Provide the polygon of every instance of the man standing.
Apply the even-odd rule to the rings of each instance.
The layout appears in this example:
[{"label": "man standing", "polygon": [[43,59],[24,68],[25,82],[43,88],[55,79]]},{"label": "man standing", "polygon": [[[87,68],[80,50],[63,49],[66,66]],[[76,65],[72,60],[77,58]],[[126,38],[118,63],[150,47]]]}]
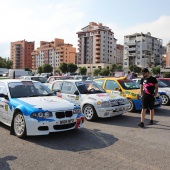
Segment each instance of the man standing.
[{"label": "man standing", "polygon": [[125,76],[127,79],[131,79],[131,72],[129,70],[127,74],[125,74]]},{"label": "man standing", "polygon": [[137,125],[141,127],[141,128],[144,127],[144,122],[146,113],[146,109],[150,108],[150,121],[149,125],[151,125],[153,124],[154,108],[154,102],[158,92],[158,83],[156,78],[151,76],[149,70],[146,68],[145,67],[142,71],[143,77],[141,80],[140,85],[140,91],[142,103],[141,120],[141,122]]}]

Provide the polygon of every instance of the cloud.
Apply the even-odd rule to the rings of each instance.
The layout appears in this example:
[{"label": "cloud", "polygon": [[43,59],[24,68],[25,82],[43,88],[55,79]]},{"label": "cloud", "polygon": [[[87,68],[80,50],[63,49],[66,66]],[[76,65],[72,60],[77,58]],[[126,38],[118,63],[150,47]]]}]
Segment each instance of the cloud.
[{"label": "cloud", "polygon": [[170,30],[169,32],[170,24],[170,16],[162,16],[157,19],[157,20],[150,23],[144,23],[136,25],[126,28],[119,27],[118,25],[113,25],[112,23],[108,23],[108,26],[112,29],[115,34],[115,38],[119,39],[118,40],[117,42],[121,44],[125,43],[124,42],[124,37],[125,35],[129,35],[131,34],[143,32],[144,33],[150,32],[151,34],[151,36],[162,39],[163,41],[163,45],[166,45],[170,40]]}]

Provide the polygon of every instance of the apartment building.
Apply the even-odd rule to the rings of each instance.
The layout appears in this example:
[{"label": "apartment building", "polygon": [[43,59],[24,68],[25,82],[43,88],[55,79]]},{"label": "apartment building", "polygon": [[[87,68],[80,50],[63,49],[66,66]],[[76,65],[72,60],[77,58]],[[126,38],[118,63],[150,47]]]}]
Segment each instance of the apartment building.
[{"label": "apartment building", "polygon": [[76,49],[77,48],[74,48],[72,44],[65,44],[63,39],[55,38],[55,40],[51,42],[41,41],[40,42],[40,47],[33,51],[32,54],[32,60],[33,58],[32,66],[33,70],[37,70],[39,66],[41,66],[45,64],[50,64],[53,68],[54,70],[58,68],[61,65],[59,64],[64,62],[67,63],[75,63]]},{"label": "apartment building", "polygon": [[29,42],[24,40],[20,40],[22,41],[11,42],[10,60],[11,59],[13,63],[13,69],[21,69],[26,68],[26,67],[31,69],[32,67],[32,58],[31,54],[34,49],[34,40],[33,42]]},{"label": "apartment building", "polygon": [[166,46],[167,51],[166,52],[166,68],[170,68],[170,41]]},{"label": "apartment building", "polygon": [[164,50],[162,50],[162,39],[157,38],[153,37],[149,32],[146,34],[141,33],[137,33],[130,35],[128,35],[124,36],[124,50],[123,67],[128,69],[130,65],[137,65],[137,66],[142,68],[144,67],[148,67],[161,65],[162,54]]},{"label": "apartment building", "polygon": [[123,65],[123,56],[124,52],[123,54],[124,48],[124,46],[120,44],[117,44],[116,47],[116,64],[120,64]]},{"label": "apartment building", "polygon": [[81,29],[81,31],[77,32],[78,36],[78,58],[77,60],[78,64],[98,64],[102,63],[107,64],[111,64],[116,63],[116,41],[118,41],[114,38],[114,34],[112,31],[109,27],[105,26],[101,23],[98,24],[94,22],[90,22],[87,26]]}]

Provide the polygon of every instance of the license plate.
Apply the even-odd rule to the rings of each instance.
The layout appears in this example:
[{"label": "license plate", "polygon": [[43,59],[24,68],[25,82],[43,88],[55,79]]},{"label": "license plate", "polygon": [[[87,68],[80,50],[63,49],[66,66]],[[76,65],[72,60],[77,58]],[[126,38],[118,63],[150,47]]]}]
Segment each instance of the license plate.
[{"label": "license plate", "polygon": [[67,120],[62,120],[60,121],[60,125],[67,124],[74,123],[74,119],[69,119]]}]

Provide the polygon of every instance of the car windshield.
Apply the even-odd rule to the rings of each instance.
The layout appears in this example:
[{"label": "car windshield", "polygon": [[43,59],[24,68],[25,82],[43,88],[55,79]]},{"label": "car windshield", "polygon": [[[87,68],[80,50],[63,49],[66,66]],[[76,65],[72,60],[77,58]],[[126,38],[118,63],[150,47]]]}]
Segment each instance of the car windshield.
[{"label": "car windshield", "polygon": [[43,96],[47,96],[54,95],[54,93],[47,87],[41,83],[39,82],[25,81],[21,81],[23,82],[15,82],[9,83],[9,89],[11,96],[11,98],[15,98],[30,97]]},{"label": "car windshield", "polygon": [[31,80],[40,81],[38,82],[45,83],[46,82],[46,78],[42,77],[31,77]]},{"label": "car windshield", "polygon": [[127,90],[138,89],[140,88],[139,83],[138,85],[135,81],[131,80],[118,80],[118,81],[122,87],[122,88]]},{"label": "car windshield", "polygon": [[76,85],[78,89],[81,94],[91,94],[102,93],[106,93],[104,89],[101,88],[103,87],[100,87],[97,83],[93,82],[76,82]]},{"label": "car windshield", "polygon": [[165,87],[170,87],[168,85],[163,82],[159,80],[158,81],[158,86],[162,88]]}]

